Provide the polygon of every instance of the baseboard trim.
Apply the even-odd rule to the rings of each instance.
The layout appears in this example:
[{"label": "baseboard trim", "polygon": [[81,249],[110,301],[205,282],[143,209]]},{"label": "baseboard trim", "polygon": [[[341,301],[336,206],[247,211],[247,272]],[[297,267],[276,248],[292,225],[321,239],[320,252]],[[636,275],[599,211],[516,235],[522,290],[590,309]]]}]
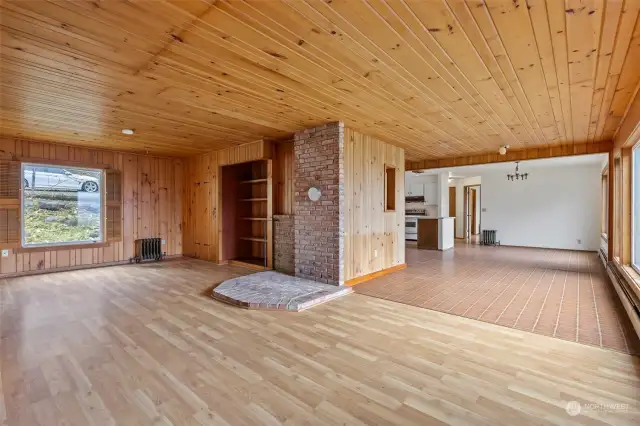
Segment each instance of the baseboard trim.
[{"label": "baseboard trim", "polygon": [[500,244],[494,247],[496,247],[520,248],[531,249],[539,249],[537,250],[544,249],[554,250],[569,251],[578,252],[591,253],[595,253],[599,251],[599,249],[590,250],[588,249],[582,249],[564,248],[548,247],[530,246],[516,245]]},{"label": "baseboard trim", "polygon": [[[40,275],[45,274],[65,272],[101,268],[114,266],[133,265],[143,265],[149,263],[156,263],[156,261],[144,261],[139,264],[132,263],[128,260],[124,260],[120,261],[106,262],[96,264],[78,265],[57,268],[53,268],[29,271],[25,271],[0,275],[0,279],[7,279],[21,277]],[[169,255],[164,258],[166,260],[178,260],[186,256],[180,255]]]},{"label": "baseboard trim", "polygon": [[407,266],[406,262],[403,264],[397,265],[389,268],[374,272],[369,274],[354,278],[350,280],[345,281],[344,286],[353,286],[373,279],[379,277],[386,275],[393,272],[405,269]]}]

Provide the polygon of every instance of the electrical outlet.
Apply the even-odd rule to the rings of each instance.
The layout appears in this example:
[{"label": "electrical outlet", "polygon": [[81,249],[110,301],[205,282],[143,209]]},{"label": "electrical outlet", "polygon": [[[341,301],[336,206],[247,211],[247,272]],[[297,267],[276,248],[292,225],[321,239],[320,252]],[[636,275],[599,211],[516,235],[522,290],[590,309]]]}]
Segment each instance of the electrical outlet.
[{"label": "electrical outlet", "polygon": [[374,250],[374,258],[377,258],[378,252],[377,254],[377,250]]},{"label": "electrical outlet", "polygon": [[164,245],[166,244],[166,240],[163,239],[161,242],[163,246]]},{"label": "electrical outlet", "polygon": [[577,239],[577,244],[581,244],[581,239]]},{"label": "electrical outlet", "polygon": [[2,251],[2,257],[8,257],[9,255],[9,250],[5,249],[3,250]]}]

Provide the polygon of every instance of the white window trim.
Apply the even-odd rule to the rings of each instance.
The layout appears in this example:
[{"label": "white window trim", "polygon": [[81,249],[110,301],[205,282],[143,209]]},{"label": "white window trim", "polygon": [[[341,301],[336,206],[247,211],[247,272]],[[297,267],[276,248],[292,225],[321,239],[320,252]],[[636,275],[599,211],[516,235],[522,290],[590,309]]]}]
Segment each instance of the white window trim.
[{"label": "white window trim", "polygon": [[[89,247],[98,244],[103,244],[105,241],[104,234],[104,205],[103,201],[104,197],[104,182],[105,184],[104,170],[102,169],[87,167],[67,166],[57,165],[49,163],[30,163],[21,163],[20,182],[21,193],[20,202],[20,230],[21,234],[20,247],[25,249],[68,246],[74,246],[85,245]],[[99,188],[100,210],[99,214],[100,224],[100,237],[96,240],[81,240],[69,242],[45,243],[27,243],[25,240],[24,199],[25,195],[24,186],[24,172],[25,166],[29,167],[52,167],[66,169],[82,169],[100,172],[101,175]]]}]

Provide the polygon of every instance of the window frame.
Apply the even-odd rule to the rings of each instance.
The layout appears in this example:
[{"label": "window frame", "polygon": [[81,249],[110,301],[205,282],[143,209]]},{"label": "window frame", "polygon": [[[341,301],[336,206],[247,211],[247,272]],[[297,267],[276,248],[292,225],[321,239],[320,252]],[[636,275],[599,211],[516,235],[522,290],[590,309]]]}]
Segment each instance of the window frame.
[{"label": "window frame", "polygon": [[608,241],[609,235],[609,228],[608,230],[609,223],[609,219],[611,212],[609,212],[609,198],[612,194],[609,194],[609,181],[608,164],[602,172],[601,177],[601,201],[602,205],[601,214],[601,235],[604,239]]},{"label": "window frame", "polygon": [[[393,165],[389,164],[385,164],[384,167],[384,212],[389,212],[391,213],[396,212],[398,199],[397,194],[397,168]],[[389,189],[390,181],[389,177],[390,173],[393,176],[392,181],[393,187]],[[390,201],[392,204],[391,208],[389,205]]]},{"label": "window frame", "polygon": [[614,156],[613,179],[613,209],[611,213],[613,216],[613,249],[612,258],[617,260],[619,262],[623,252],[623,198],[624,197],[623,182],[622,155],[618,155]]},{"label": "window frame", "polygon": [[640,164],[636,164],[635,158],[636,154],[640,157],[640,143],[636,143],[636,145],[632,147],[631,152],[630,164],[631,172],[631,214],[631,242],[630,246],[631,250],[631,255],[629,265],[640,275],[640,262],[636,263],[636,244],[635,242],[636,232],[640,232],[640,229],[636,229],[636,218],[640,211],[637,211],[636,204],[636,193],[640,184]]},{"label": "window frame", "polygon": [[[44,161],[36,161],[24,160],[20,162],[20,234],[19,252],[23,252],[72,249],[77,248],[94,248],[108,245],[106,237],[105,220],[106,207],[105,205],[106,177],[104,168],[96,165],[91,166],[58,164]],[[24,196],[25,196],[24,185],[24,176],[25,166],[30,166],[45,170],[49,168],[65,170],[70,169],[82,169],[95,171],[100,173],[99,197],[100,203],[100,209],[99,213],[100,223],[100,239],[92,241],[78,241],[47,243],[25,243]]]}]

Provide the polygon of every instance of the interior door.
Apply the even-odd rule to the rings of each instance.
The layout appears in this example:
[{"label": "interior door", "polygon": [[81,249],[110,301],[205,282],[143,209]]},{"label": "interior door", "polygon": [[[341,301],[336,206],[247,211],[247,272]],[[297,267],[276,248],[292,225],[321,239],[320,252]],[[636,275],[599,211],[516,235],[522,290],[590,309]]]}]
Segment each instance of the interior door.
[{"label": "interior door", "polygon": [[456,228],[456,214],[457,216],[456,207],[456,188],[455,186],[451,186],[450,188],[449,186],[449,211],[448,216],[453,217],[454,219],[454,231]]},{"label": "interior door", "polygon": [[470,237],[470,215],[471,217],[469,205],[470,197],[470,188],[465,186],[464,189],[464,221],[463,225],[464,233],[464,238],[468,240]]},{"label": "interior door", "polygon": [[470,210],[471,222],[471,235],[475,235],[478,233],[477,230],[477,189],[471,189],[470,206],[471,206]]}]

